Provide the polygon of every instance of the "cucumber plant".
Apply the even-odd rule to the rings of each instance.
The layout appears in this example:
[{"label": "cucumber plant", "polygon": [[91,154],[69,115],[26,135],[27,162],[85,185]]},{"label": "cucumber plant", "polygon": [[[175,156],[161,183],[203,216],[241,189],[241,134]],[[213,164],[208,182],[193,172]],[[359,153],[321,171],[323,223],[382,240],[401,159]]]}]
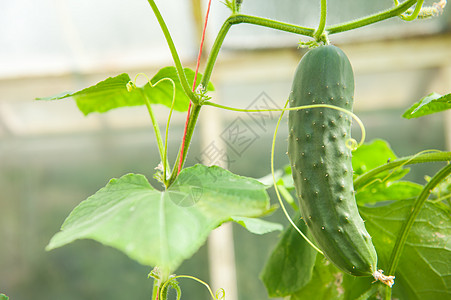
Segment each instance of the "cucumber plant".
[{"label": "cucumber plant", "polygon": [[[425,201],[451,172],[450,164],[446,166],[423,187],[407,185],[411,201],[399,201],[393,204],[401,211],[413,212],[392,222],[396,232],[377,231],[377,216],[384,218],[385,206],[373,208],[356,205],[355,196],[360,203],[371,202],[371,198],[384,199],[384,189],[406,192],[406,184],[397,181],[406,173],[403,168],[409,164],[451,160],[451,152],[422,153],[397,160],[387,147],[378,150],[372,145],[363,145],[351,159],[351,123],[354,83],[351,65],[345,54],[328,41],[333,34],[352,30],[394,17],[408,21],[438,14],[447,2],[443,0],[432,6],[424,6],[421,0],[407,0],[379,13],[341,24],[326,26],[327,0],[321,0],[321,19],[316,29],[245,14],[239,11],[246,1],[227,0],[223,3],[233,12],[224,22],[211,48],[203,74],[184,68],[166,24],[154,0],[148,0],[165,37],[174,61],[174,67],[164,67],[144,86],[137,86],[126,73],[110,78],[84,90],[40,99],[55,100],[73,97],[83,114],[100,113],[124,106],[145,105],[151,118],[162,164],[155,177],[162,183],[164,191],[156,190],[143,175],[131,174],[112,180],[103,188],[76,207],[47,246],[48,251],[76,240],[88,238],[116,248],[142,264],[155,267],[149,275],[154,279],[153,300],[167,300],[169,288],[175,289],[179,299],[181,291],[176,278],[195,278],[185,275],[172,275],[181,263],[197,251],[212,230],[224,222],[235,221],[257,234],[278,230],[281,226],[257,218],[271,211],[266,186],[257,180],[236,175],[219,167],[199,165],[183,168],[194,131],[202,106],[207,105],[234,111],[255,112],[265,110],[249,110],[218,105],[208,94],[213,88],[210,78],[224,40],[232,26],[245,23],[305,36],[313,39],[300,44],[317,45],[300,62],[289,98],[290,108],[279,109],[282,118],[284,111],[289,110],[289,128],[288,151],[291,168],[274,186],[277,193],[284,188],[283,198],[295,208],[289,192],[294,186],[299,200],[299,208],[307,227],[289,226],[264,268],[262,278],[271,297],[281,297],[319,299],[320,295],[333,294],[336,299],[365,299],[378,296],[391,299],[393,278],[378,271],[377,251],[387,269],[387,274],[396,274],[398,266],[410,232],[423,238],[426,231],[415,222],[417,216],[423,217],[422,206],[432,212],[431,224],[446,224],[445,232],[434,236],[434,248],[449,259],[451,252],[446,247],[451,221],[446,213],[450,211],[449,192],[441,195],[433,204]],[[406,299],[413,293],[420,296],[449,295],[449,286],[439,280],[449,275],[441,269],[424,278],[417,272],[405,272],[407,266],[403,265],[399,294]],[[188,111],[186,128],[178,154],[171,168],[168,157],[167,140],[172,111]],[[409,118],[449,108],[450,95],[434,95],[409,110]],[[429,277],[439,286],[422,294],[403,284],[403,276],[426,282]],[[166,105],[169,109],[165,135],[161,134],[152,109],[153,105]],[[326,261],[305,241],[296,232],[313,237]],[[384,247],[382,242],[388,237],[396,237],[393,248]],[[326,279],[336,284],[332,277],[342,278],[335,291],[328,290],[331,285]],[[373,150],[371,159],[361,154],[364,148]],[[432,265],[437,261],[427,253],[422,256]],[[213,299],[219,299],[225,295],[209,291]],[[389,286],[367,280],[371,275]],[[374,164],[374,157],[383,157],[382,161]],[[359,212],[368,221],[365,227]],[[345,273],[334,273],[336,266]],[[367,164],[372,167],[360,173]],[[292,174],[293,184],[286,178]]]}]

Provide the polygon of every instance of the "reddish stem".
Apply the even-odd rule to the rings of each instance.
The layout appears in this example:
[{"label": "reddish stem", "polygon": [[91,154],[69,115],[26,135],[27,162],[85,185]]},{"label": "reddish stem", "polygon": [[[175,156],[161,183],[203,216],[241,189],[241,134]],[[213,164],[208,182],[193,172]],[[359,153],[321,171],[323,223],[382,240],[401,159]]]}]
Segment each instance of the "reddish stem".
[{"label": "reddish stem", "polygon": [[[192,88],[193,92],[195,91],[198,72],[200,63],[205,36],[208,19],[209,13],[210,12],[211,0],[209,0],[208,6],[207,10],[204,24],[203,29],[200,46],[198,55],[196,68],[195,73],[195,75]],[[191,107],[192,104],[190,100],[185,123],[184,132],[182,141],[178,168],[178,174],[180,173],[183,161],[184,152],[186,136],[188,127]]]}]

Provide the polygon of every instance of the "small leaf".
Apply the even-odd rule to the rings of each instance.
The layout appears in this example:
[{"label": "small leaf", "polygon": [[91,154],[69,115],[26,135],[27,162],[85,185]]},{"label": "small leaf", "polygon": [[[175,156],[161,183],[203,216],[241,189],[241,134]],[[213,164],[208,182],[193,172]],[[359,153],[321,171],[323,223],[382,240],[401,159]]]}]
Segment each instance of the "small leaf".
[{"label": "small leaf", "polygon": [[361,175],[373,169],[386,163],[390,160],[395,160],[397,157],[386,141],[380,139],[376,139],[359,147],[352,155],[352,163],[353,169],[356,175]]},{"label": "small leaf", "polygon": [[129,174],[117,179],[113,179],[95,194],[79,204],[66,219],[59,232],[52,238],[46,249],[51,250],[80,239],[88,238],[118,249],[143,265],[158,266],[167,274],[172,273],[182,261],[194,254],[205,241],[210,231],[233,217],[256,217],[265,213],[269,208],[269,199],[264,186],[255,179],[238,176],[217,166],[207,167],[201,164],[182,170],[173,185],[166,191],[161,192],[154,189],[143,175]]},{"label": "small leaf", "polygon": [[4,294],[0,294],[0,300],[9,300],[9,297]]},{"label": "small leaf", "polygon": [[282,231],[284,227],[280,224],[267,221],[257,218],[251,218],[232,216],[230,221],[233,221],[239,224],[248,230],[249,232],[260,235],[268,233],[275,231]]},{"label": "small leaf", "polygon": [[76,101],[78,108],[86,115],[92,112],[97,112],[102,113],[114,108],[140,105],[144,104],[142,97],[136,88],[129,92],[126,85],[130,82],[130,76],[124,73],[114,77],[110,77],[105,80],[100,82],[95,85],[74,93],[66,92],[54,96],[43,98],[37,98],[37,100],[58,100],[70,97],[73,97]]},{"label": "small leaf", "polygon": [[[393,288],[394,297],[401,299],[448,299],[451,295],[450,267],[451,261],[451,217],[448,212],[431,203],[426,202],[415,221],[409,235],[397,269],[396,274],[385,274],[389,275],[396,275],[395,284]],[[378,253],[378,268],[386,269],[397,236],[404,221],[410,213],[414,203],[413,199],[404,201],[397,201],[385,206],[377,207],[360,207],[360,214],[366,220],[365,224],[368,231],[372,236],[373,241]]]},{"label": "small leaf", "polygon": [[396,182],[385,182],[377,181],[372,184],[359,190],[356,194],[356,200],[359,205],[367,203],[373,203],[381,201],[399,200],[410,199],[418,196],[421,191],[422,191],[423,187],[422,185],[411,182],[404,181]]},{"label": "small leaf", "polygon": [[[178,111],[186,111],[188,107],[189,99],[184,92],[176,71],[175,67],[166,67],[161,69],[151,80],[153,87],[148,83],[142,87],[138,87],[129,84],[131,81],[129,74],[124,73],[114,77],[110,77],[105,80],[100,82],[95,85],[74,93],[66,92],[54,96],[42,98],[37,98],[37,100],[58,100],[70,97],[74,98],[80,111],[85,115],[94,112],[103,113],[116,108],[130,106],[144,105],[146,100],[143,95],[146,95],[149,101],[153,104],[161,104],[171,108],[173,97],[173,93],[174,89],[172,84],[169,80],[159,81],[163,78],[169,78],[174,82],[175,88],[175,102],[174,109]],[[185,67],[184,71],[188,81],[192,85],[194,78],[194,71]],[[214,90],[213,85],[209,83],[208,90]],[[198,74],[198,82],[200,82],[202,76]],[[158,85],[155,85],[159,80]]]},{"label": "small leaf", "polygon": [[[354,174],[354,179],[359,176],[375,168],[397,159],[397,157],[386,141],[380,139],[376,139],[369,143],[363,145],[353,152],[352,163]],[[402,166],[379,174],[373,178],[374,181],[391,182],[398,180],[404,177],[410,170],[409,168],[403,168]]]},{"label": "small leaf", "polygon": [[[261,274],[261,279],[265,285],[270,297],[280,297],[287,296],[302,288],[310,281],[315,260],[316,252],[290,224],[283,233],[281,238],[273,251],[264,268]],[[302,232],[307,233],[307,228],[303,220],[298,215],[294,218],[295,223]]]},{"label": "small leaf", "polygon": [[431,114],[447,110],[451,108],[451,93],[443,96],[439,94],[435,93],[431,93],[410,107],[402,116],[407,119],[417,118],[422,116]]}]

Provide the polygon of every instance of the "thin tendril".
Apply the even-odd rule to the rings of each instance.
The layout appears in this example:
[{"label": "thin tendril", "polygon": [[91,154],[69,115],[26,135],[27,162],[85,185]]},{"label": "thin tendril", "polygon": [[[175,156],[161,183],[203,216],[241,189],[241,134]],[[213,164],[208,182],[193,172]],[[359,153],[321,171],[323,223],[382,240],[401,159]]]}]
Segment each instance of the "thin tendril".
[{"label": "thin tendril", "polygon": [[217,291],[215,295],[208,284],[200,279],[197,278],[193,276],[187,275],[176,275],[178,276],[173,276],[163,284],[162,288],[161,286],[160,297],[162,294],[162,292],[165,288],[171,281],[176,279],[179,278],[186,278],[194,280],[202,284],[207,288],[209,292],[211,297],[215,300],[225,300],[225,293],[223,289],[222,288]]},{"label": "thin tendril", "polygon": [[[278,120],[274,134],[272,143],[271,152],[271,172],[273,180],[275,191],[280,204],[283,211],[286,217],[290,223],[295,229],[305,240],[308,244],[318,252],[323,255],[324,255],[322,251],[311,241],[308,238],[296,225],[291,218],[288,213],[281,198],[276,181],[274,169],[274,157],[275,143],[278,130],[281,121],[284,114],[285,110],[282,110],[282,112]],[[285,104],[284,109],[285,109],[289,102],[289,100],[287,100]]]},{"label": "thin tendril", "polygon": [[400,15],[400,18],[406,21],[411,21],[415,20],[418,16],[421,10],[424,0],[418,0],[414,10],[410,15],[403,15],[405,14]]},{"label": "thin tendril", "polygon": [[243,109],[230,107],[222,105],[209,101],[205,101],[204,104],[207,105],[228,110],[240,112],[272,112],[270,111],[279,112],[292,111],[299,110],[315,108],[328,108],[337,110],[345,113],[350,115],[357,123],[361,130],[361,137],[360,142],[355,146],[351,146],[354,144],[353,139],[347,140],[347,147],[351,148],[352,151],[359,147],[364,143],[366,136],[366,131],[363,123],[357,115],[350,111],[340,107],[332,105],[324,104],[316,104],[301,106],[286,108],[286,105],[283,109],[277,108],[279,109]]}]

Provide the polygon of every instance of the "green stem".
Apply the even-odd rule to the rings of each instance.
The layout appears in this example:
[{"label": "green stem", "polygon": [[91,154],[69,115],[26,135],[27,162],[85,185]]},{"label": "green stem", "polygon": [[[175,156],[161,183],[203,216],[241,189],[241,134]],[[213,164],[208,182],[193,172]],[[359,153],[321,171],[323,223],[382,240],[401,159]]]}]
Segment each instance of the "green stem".
[{"label": "green stem", "polygon": [[186,77],[184,71],[181,61],[179,57],[173,41],[167,26],[158,9],[154,1],[155,0],[148,0],[148,4],[149,3],[156,17],[165,37],[174,61],[177,72],[183,89],[185,93],[190,99],[194,103],[198,104],[200,99],[194,94],[189,85]]},{"label": "green stem", "polygon": [[182,164],[182,168],[185,161],[190,143],[194,132],[195,126],[197,122],[199,115],[201,107],[201,105],[198,105],[193,103],[186,133],[184,149],[180,148],[180,149],[177,156],[171,176],[168,181],[168,187],[173,183],[176,178],[178,174],[178,169],[177,167],[179,163],[181,150],[182,152],[183,150]]},{"label": "green stem", "polygon": [[315,31],[314,36],[315,40],[318,41],[319,41],[324,32],[326,22],[327,12],[327,0],[321,0],[321,13],[320,22],[317,30]]},{"label": "green stem", "polygon": [[354,187],[356,190],[370,182],[374,177],[383,172],[397,168],[406,165],[430,162],[447,161],[451,161],[451,152],[439,152],[437,153],[430,153],[419,155],[410,156],[395,160],[386,164],[373,169],[370,171],[358,177],[354,181]]},{"label": "green stem", "polygon": [[[396,240],[394,248],[393,248],[390,260],[390,265],[387,271],[387,274],[394,274],[397,267],[408,236],[411,229],[418,214],[434,188],[445,178],[451,173],[451,164],[448,164],[432,177],[432,178],[425,186],[415,202],[407,220],[403,225],[401,231]],[[387,294],[390,298],[391,293],[391,289],[387,287],[386,291],[386,295],[386,299],[391,299],[387,297]]]},{"label": "green stem", "polygon": [[166,157],[164,154],[164,146],[161,133],[155,116],[152,109],[150,99],[149,99],[147,94],[145,93],[143,89],[140,89],[143,97],[145,99],[145,103],[149,113],[152,123],[156,138],[162,164],[165,161]]},{"label": "green stem", "polygon": [[160,300],[158,299],[159,295],[159,289],[160,283],[158,279],[154,278],[153,281],[154,279],[152,294],[152,300]]},{"label": "green stem", "polygon": [[417,0],[407,0],[401,4],[393,7],[392,8],[375,14],[370,16],[365,17],[345,23],[340,24],[332,26],[326,28],[327,34],[333,34],[341,32],[347,31],[369,25],[378,22],[394,17],[398,16],[403,13],[417,2]]},{"label": "green stem", "polygon": [[243,23],[256,25],[264,27],[271,28],[282,31],[313,37],[314,29],[277,21],[258,17],[240,14],[234,14],[227,19],[222,26],[212,47],[206,66],[203,76],[202,81],[202,86],[206,87],[209,82],[213,68],[221,47],[228,32],[232,25],[234,25]]}]

